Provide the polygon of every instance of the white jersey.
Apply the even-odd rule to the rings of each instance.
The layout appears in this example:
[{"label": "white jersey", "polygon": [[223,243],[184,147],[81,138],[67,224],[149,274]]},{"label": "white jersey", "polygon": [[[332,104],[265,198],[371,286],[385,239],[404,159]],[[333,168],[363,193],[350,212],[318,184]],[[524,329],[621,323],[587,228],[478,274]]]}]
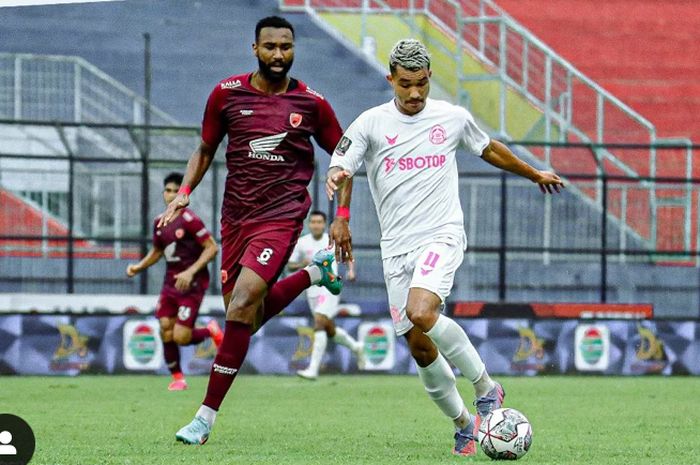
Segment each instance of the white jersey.
[{"label": "white jersey", "polygon": [[[313,256],[317,251],[328,247],[329,241],[329,234],[324,232],[320,239],[316,240],[311,233],[301,236],[298,240],[292,253],[289,259],[289,262],[311,262]],[[312,286],[307,289],[307,296],[316,296],[323,293],[327,289],[317,286]],[[338,274],[338,270],[337,263],[334,261],[332,265],[333,270],[336,275]]]},{"label": "white jersey", "polygon": [[354,174],[365,161],[370,190],[376,207],[381,229],[381,249],[383,258],[404,254],[439,237],[454,238],[466,249],[466,237],[458,189],[458,172],[455,153],[460,145],[470,154],[480,156],[491,140],[476,124],[472,116],[467,110],[444,101],[427,99],[424,109],[416,115],[410,116],[400,113],[392,101],[367,110],[356,119],[345,133],[333,155],[330,166],[342,168]]}]

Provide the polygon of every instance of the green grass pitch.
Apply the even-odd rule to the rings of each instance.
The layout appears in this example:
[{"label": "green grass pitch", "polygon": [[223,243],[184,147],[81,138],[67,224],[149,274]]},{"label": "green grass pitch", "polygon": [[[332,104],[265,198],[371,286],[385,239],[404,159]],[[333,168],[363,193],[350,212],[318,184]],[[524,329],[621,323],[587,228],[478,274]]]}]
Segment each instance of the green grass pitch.
[{"label": "green grass pitch", "polygon": [[[167,392],[168,377],[142,376],[83,376],[75,378],[7,377],[0,378],[0,412],[20,415],[33,427],[38,442],[32,465],[126,464],[137,465],[212,464],[373,464],[382,465],[482,463],[491,461],[481,452],[473,459],[450,456],[453,428],[426,396],[416,376],[322,376],[316,383],[290,377],[249,376],[241,375],[223,405],[209,443],[200,447],[182,445],[174,440],[175,431],[190,420],[203,397],[207,378],[189,377],[190,389],[184,392]],[[507,393],[506,404],[524,412],[533,424],[534,438],[530,452],[519,463],[540,464],[700,464],[700,379],[689,377],[567,377],[501,378]],[[471,401],[472,390],[464,380],[460,380],[460,392]]]}]

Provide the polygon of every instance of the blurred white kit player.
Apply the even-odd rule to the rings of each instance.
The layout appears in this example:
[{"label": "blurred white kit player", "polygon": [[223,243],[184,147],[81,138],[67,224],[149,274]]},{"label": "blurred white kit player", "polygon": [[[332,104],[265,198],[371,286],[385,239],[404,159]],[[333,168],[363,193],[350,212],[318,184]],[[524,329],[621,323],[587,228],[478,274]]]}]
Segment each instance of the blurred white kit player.
[{"label": "blurred white kit player", "polygon": [[[359,366],[363,365],[362,345],[351,336],[342,328],[335,325],[333,319],[337,316],[339,309],[339,296],[331,294],[326,288],[319,286],[311,286],[305,291],[309,307],[314,317],[314,336],[309,366],[304,370],[297,371],[297,375],[306,379],[313,380],[317,378],[322,360],[326,350],[328,338],[332,338],[333,342],[347,347],[356,354]],[[312,211],[309,216],[308,227],[310,232],[299,238],[290,258],[287,267],[293,271],[307,266],[317,251],[328,247],[329,237],[326,231],[326,215],[319,211]],[[354,265],[349,263],[346,279],[352,281],[354,277]],[[338,275],[338,265],[334,261],[332,265],[334,273]]]}]

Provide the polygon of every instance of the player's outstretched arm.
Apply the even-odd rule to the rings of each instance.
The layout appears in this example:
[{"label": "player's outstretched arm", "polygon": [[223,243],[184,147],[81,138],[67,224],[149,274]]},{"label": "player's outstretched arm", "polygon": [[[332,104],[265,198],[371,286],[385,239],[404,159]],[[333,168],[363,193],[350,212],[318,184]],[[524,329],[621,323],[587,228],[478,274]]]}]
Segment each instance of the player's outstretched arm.
[{"label": "player's outstretched arm", "polygon": [[216,151],[216,147],[213,147],[202,141],[199,146],[190,157],[180,190],[174,200],[168,205],[157,226],[159,228],[165,226],[171,222],[175,216],[175,213],[189,205],[189,198],[191,191],[195,189],[207,171],[212,161]]},{"label": "player's outstretched arm", "polygon": [[506,145],[496,140],[492,139],[482,154],[482,158],[489,163],[498,168],[508,171],[526,178],[538,184],[542,193],[547,193],[560,192],[560,188],[565,188],[564,184],[560,177],[553,172],[538,170],[517,157]]},{"label": "player's outstretched arm", "polygon": [[326,185],[326,190],[331,200],[336,192],[338,192],[338,209],[329,231],[329,245],[335,245],[336,260],[340,263],[349,262],[353,260],[351,234],[349,224],[349,220],[350,216],[349,212],[352,190],[352,179],[349,172],[338,167],[333,167],[328,170]]},{"label": "player's outstretched arm", "polygon": [[132,277],[136,275],[145,269],[151,266],[160,260],[163,255],[163,250],[153,247],[149,251],[142,259],[141,261],[135,264],[131,264],[127,266],[126,273],[128,277]]},{"label": "player's outstretched arm", "polygon": [[195,275],[211,261],[214,259],[218,252],[218,246],[212,237],[210,237],[202,244],[203,248],[202,252],[196,261],[185,270],[173,276],[176,280],[175,287],[182,292],[187,291],[190,287]]}]

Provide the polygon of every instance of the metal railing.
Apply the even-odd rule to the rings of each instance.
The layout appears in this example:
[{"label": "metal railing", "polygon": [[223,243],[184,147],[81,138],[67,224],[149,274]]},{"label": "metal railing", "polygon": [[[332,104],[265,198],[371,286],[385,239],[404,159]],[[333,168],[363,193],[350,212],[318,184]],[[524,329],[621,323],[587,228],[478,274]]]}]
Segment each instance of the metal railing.
[{"label": "metal railing", "polygon": [[[700,202],[700,179],[680,176],[632,177],[609,169],[596,154],[600,149],[637,150],[650,146],[553,143],[523,141],[510,145],[516,151],[523,147],[538,151],[549,145],[555,157],[564,156],[598,166],[598,170],[562,172],[583,193],[601,191],[600,196],[572,194],[570,185],[561,195],[542,196],[536,187],[523,179],[502,174],[475,158],[460,157],[460,193],[469,243],[467,258],[460,272],[454,299],[512,300],[514,296],[527,295],[530,301],[561,300],[563,292],[571,301],[652,302],[667,315],[681,314],[680,306],[697,314],[700,271],[700,216],[692,216],[690,226],[691,242],[686,241],[684,208],[669,204],[656,219],[661,247],[651,247],[636,230],[648,230],[653,211],[647,197],[650,184],[663,196],[687,192],[694,202]],[[0,121],[0,133],[17,126],[29,127],[46,138],[52,131],[64,149],[42,154],[14,147],[11,153],[0,147],[0,175],[6,188],[0,190],[0,290],[29,291],[51,288],[55,292],[157,292],[161,275],[157,270],[142,278],[144,285],[123,278],[125,263],[138,259],[149,244],[153,218],[164,209],[161,193],[163,177],[170,171],[184,169],[189,149],[198,143],[199,128],[78,123],[26,122]],[[380,234],[376,215],[352,215],[353,240],[362,272],[352,292],[368,301],[384,299],[378,241]],[[179,137],[182,151],[153,157],[136,156],[131,159],[93,152],[89,144],[80,143],[82,130],[125,132],[135,145],[148,128],[157,147],[159,137]],[[219,155],[193,197],[193,208],[218,239],[222,188],[227,170]],[[352,211],[375,211],[364,174],[357,174]],[[310,187],[315,208],[331,210],[323,195],[323,173],[317,173]],[[686,146],[656,145],[659,160],[667,164],[683,155]],[[22,188],[57,195],[58,208],[51,209],[43,194],[32,201],[20,196]],[[668,300],[666,296],[675,291],[685,300]],[[143,153],[136,145],[123,151]],[[217,280],[212,280],[212,292],[218,292]]]},{"label": "metal railing", "polygon": [[[145,99],[82,58],[72,56],[0,53],[0,119],[83,122],[144,124],[147,104]],[[178,121],[156,107],[150,106],[152,125],[179,125]]]},{"label": "metal railing", "polygon": [[[438,72],[434,79],[446,89],[455,89],[454,100],[468,107],[483,122],[489,122],[493,132],[506,139],[533,140],[598,144],[595,151],[597,161],[587,167],[600,174],[600,167],[639,180],[645,188],[653,219],[669,207],[683,208],[683,228],[685,245],[693,242],[691,219],[695,213],[690,189],[668,192],[645,180],[661,174],[691,178],[693,171],[692,143],[687,140],[665,140],[657,138],[654,125],[565,60],[490,0],[280,0],[281,9],[307,11],[317,18],[325,12],[360,14],[360,45],[374,40],[371,34],[390,35],[385,26],[374,33],[368,25],[373,15],[392,15],[427,43],[434,52],[451,60],[457,76],[440,76]],[[553,147],[523,147],[521,154],[539,160],[558,171],[571,171],[570,161],[553,153]],[[617,217],[617,221],[653,247],[664,248],[663,239],[659,237],[656,220],[643,225],[627,224],[625,217]],[[682,163],[674,163],[674,172],[657,165],[657,144],[670,144],[684,147],[686,155]],[[484,99],[480,93],[489,82],[497,86],[496,105],[481,103]],[[593,202],[599,202],[603,185],[598,181],[594,189],[585,188],[578,191]],[[535,109],[532,115],[514,114],[518,110],[508,108],[513,95],[528,108]],[[478,73],[464,71],[467,56],[483,65]],[[616,148],[614,144],[641,144],[636,148]],[[425,34],[425,17],[435,34]],[[447,37],[449,45],[435,37]],[[524,127],[521,121],[529,119]]]}]

